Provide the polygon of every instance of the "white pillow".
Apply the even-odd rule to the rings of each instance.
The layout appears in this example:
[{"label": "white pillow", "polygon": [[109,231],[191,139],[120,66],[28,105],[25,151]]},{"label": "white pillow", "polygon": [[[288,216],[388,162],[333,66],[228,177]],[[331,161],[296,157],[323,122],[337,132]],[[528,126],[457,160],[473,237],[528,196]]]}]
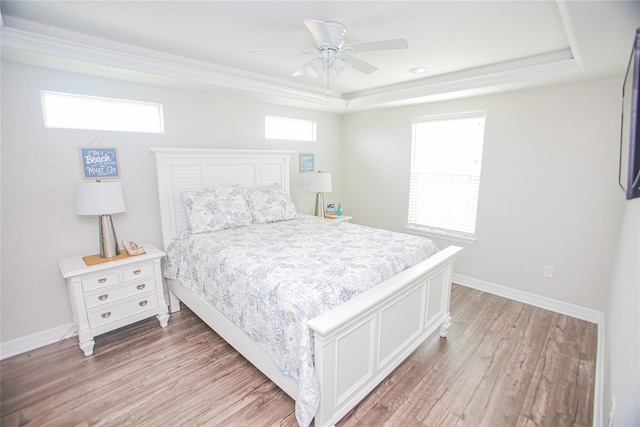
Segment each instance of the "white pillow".
[{"label": "white pillow", "polygon": [[231,228],[246,226],[252,224],[252,217],[247,204],[242,187],[236,185],[228,187],[214,188],[205,192],[183,192],[182,195],[190,227],[191,233],[201,233]]},{"label": "white pillow", "polygon": [[263,188],[261,189],[245,189],[245,195],[247,203],[253,219],[253,223],[261,224],[293,219],[298,217],[297,209],[291,200],[290,196],[281,190]]}]

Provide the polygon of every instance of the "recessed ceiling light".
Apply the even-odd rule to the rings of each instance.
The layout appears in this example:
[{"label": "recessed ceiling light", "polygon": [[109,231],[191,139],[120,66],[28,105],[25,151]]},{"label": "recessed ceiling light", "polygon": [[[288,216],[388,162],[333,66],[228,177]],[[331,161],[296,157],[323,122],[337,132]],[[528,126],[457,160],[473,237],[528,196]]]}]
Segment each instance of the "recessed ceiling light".
[{"label": "recessed ceiling light", "polygon": [[411,73],[418,74],[426,73],[428,70],[427,68],[423,67],[414,67],[409,70]]}]

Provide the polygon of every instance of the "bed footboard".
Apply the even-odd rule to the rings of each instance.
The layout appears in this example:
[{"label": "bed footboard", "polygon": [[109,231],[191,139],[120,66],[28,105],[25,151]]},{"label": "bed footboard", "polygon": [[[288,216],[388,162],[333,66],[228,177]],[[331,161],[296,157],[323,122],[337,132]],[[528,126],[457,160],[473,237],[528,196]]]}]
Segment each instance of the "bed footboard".
[{"label": "bed footboard", "polygon": [[451,319],[449,314],[452,270],[456,255],[463,248],[450,246],[417,265],[408,269],[373,289],[310,321],[309,325],[315,335],[315,366],[320,388],[320,405],[315,418],[315,426],[333,425],[351,410],[423,342],[429,336],[440,328],[440,336],[445,336]]}]

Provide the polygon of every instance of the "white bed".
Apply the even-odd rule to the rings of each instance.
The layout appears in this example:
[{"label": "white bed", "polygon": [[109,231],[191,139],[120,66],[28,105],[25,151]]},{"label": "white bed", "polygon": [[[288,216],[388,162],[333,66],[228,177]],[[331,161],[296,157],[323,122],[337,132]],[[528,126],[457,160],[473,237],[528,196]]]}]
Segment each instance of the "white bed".
[{"label": "white bed", "polygon": [[[332,425],[338,421],[405,359],[425,339],[440,327],[440,336],[445,336],[450,322],[449,309],[451,277],[454,259],[461,248],[451,246],[444,249],[365,292],[308,322],[315,340],[315,371],[319,385],[320,401],[315,417],[315,426]],[[238,184],[245,187],[265,186],[278,182],[287,194],[290,189],[290,157],[293,151],[185,149],[152,149],[156,160],[161,220],[164,245],[168,246],[188,224],[181,196],[182,192]],[[295,400],[298,393],[298,385],[292,378],[282,373],[269,356],[250,337],[198,295],[180,285],[177,280],[169,280],[171,312],[178,311],[180,300],[185,304],[252,363]]]}]

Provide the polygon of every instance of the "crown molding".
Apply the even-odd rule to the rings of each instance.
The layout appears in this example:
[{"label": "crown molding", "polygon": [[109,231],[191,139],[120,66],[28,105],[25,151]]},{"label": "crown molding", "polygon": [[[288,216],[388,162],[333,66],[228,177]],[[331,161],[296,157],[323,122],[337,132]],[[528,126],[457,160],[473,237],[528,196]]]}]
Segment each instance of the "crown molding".
[{"label": "crown molding", "polygon": [[339,96],[309,91],[289,86],[285,83],[261,81],[267,77],[255,75],[249,77],[229,74],[209,69],[211,64],[199,63],[186,58],[172,57],[168,60],[162,60],[151,57],[152,53],[163,55],[158,52],[151,52],[147,55],[136,55],[120,51],[69,41],[6,27],[2,28],[3,58],[30,58],[31,63],[75,72],[95,74],[97,69],[108,69],[106,74],[114,78],[143,80],[148,83],[172,84],[191,83],[243,92],[247,95],[274,102],[339,113],[347,113],[370,109],[439,101],[494,92],[506,87],[513,88],[539,78],[583,70],[581,64],[575,59],[571,48],[564,50],[441,76],[435,76],[406,83],[363,92]]},{"label": "crown molding", "polygon": [[402,100],[406,103],[418,103],[431,102],[481,94],[508,87],[525,87],[527,82],[530,84],[536,80],[571,73],[584,71],[582,67],[575,59],[570,48],[563,50],[474,69],[426,79],[420,84],[414,82],[413,86],[399,87],[392,91],[376,93],[369,95],[365,93],[359,94],[347,100],[348,107],[358,107],[370,105],[389,106],[397,105],[397,100]]},{"label": "crown molding", "polygon": [[[117,51],[64,40],[11,28],[6,27],[2,28],[2,49],[39,57],[42,64],[48,66],[47,57],[58,59],[56,68],[65,68],[59,65],[59,59],[70,61],[75,64],[82,63],[88,64],[93,68],[101,66],[124,71],[139,73],[166,78],[210,85],[272,97],[276,97],[331,108],[343,108],[347,105],[344,99],[329,95],[311,92],[285,86],[219,72],[207,69],[203,66],[193,66]],[[79,72],[83,72],[80,67]]]}]

